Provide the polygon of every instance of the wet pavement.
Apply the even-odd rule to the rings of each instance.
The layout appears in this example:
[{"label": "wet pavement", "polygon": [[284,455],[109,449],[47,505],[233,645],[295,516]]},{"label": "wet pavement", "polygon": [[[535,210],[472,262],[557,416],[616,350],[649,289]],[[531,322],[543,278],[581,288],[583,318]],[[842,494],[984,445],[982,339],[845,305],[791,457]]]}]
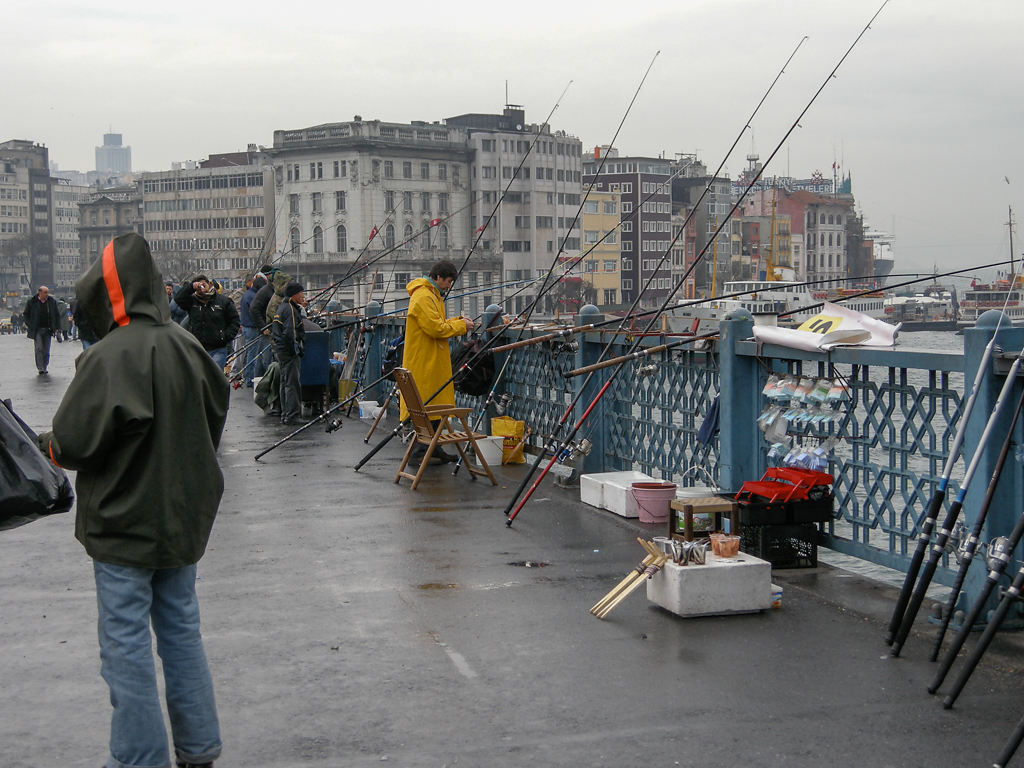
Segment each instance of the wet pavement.
[{"label": "wet pavement", "polygon": [[[882,638],[896,593],[892,587],[834,567],[774,572],[773,581],[785,588],[781,608],[758,614],[682,619],[648,603],[642,588],[601,622],[587,611],[644,556],[634,538],[662,532],[580,504],[577,493],[546,482],[509,530],[502,513],[525,468],[501,467],[498,487],[432,466],[417,492],[392,482],[402,446],[394,440],[357,474],[351,468],[368,451],[365,422],[349,418],[339,433],[311,429],[254,463],[253,456],[288,433],[252,405],[251,390],[235,390],[220,454],[227,488],[208,550],[199,567],[204,638],[216,685],[225,751],[217,767],[454,766],[931,766],[989,765],[1024,711],[1018,637],[1002,637],[950,712],[925,691],[935,667],[926,660],[931,630],[922,621],[899,659],[890,659]],[[0,533],[0,765],[5,768],[98,767],[105,757],[109,709],[98,661],[91,562],[73,536],[73,516],[64,515]],[[46,429],[73,371],[78,343],[55,344],[50,377],[37,377],[26,338],[0,335],[0,393],[34,429]]]}]

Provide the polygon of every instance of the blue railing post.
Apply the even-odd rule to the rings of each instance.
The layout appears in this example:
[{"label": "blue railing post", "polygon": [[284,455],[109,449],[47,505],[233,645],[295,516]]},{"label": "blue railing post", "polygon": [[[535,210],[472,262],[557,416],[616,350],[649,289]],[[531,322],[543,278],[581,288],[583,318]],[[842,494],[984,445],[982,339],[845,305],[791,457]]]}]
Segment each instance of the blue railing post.
[{"label": "blue railing post", "polygon": [[[383,308],[381,304],[375,300],[371,300],[365,307],[366,327],[373,329],[367,333],[363,341],[366,346],[366,355],[362,381],[368,384],[379,378],[381,373],[383,352],[380,339],[384,338],[380,322],[373,320],[382,313]],[[380,401],[385,394],[382,386],[378,383],[363,397]]]},{"label": "blue railing post", "polygon": [[[979,443],[1006,377],[993,372],[993,363],[989,362],[989,374],[983,379],[964,437],[963,461],[964,473],[978,450],[983,451],[963,503],[963,523],[968,532],[973,528],[1002,446],[1006,438],[1012,411],[1020,394],[1020,383],[1016,385],[1003,404],[1002,415],[985,446]],[[1001,475],[988,511],[981,539],[986,543],[994,537],[1007,535],[1024,512],[1019,503],[1023,491],[1019,466],[1012,452]],[[999,323],[999,311],[989,311],[981,316],[974,327],[964,331],[964,385],[974,381],[986,346]],[[996,342],[997,348],[1014,353],[1019,352],[1024,344],[1024,328],[1011,328],[1009,318],[1003,317]],[[958,608],[965,609],[972,605],[986,578],[986,568],[977,565],[968,572]],[[1015,443],[1020,444],[1024,426],[1018,423],[1015,438]],[[995,593],[990,599],[989,608],[994,608],[999,596]],[[1012,563],[1006,572],[1013,573]],[[964,392],[965,400],[972,393]]]},{"label": "blue railing post", "polygon": [[[592,442],[591,454],[583,458],[581,473],[594,473],[606,471],[606,453],[608,445],[608,431],[605,410],[607,395],[594,408],[576,439],[587,438]],[[607,376],[606,372],[597,372],[592,377],[580,376],[573,379],[574,396],[583,388],[572,417],[574,425],[597,395]],[[575,356],[575,367],[579,368],[598,362],[603,346],[600,332],[592,331],[581,334],[579,346]],[[581,308],[578,317],[578,324],[585,325],[600,322],[605,318],[596,306],[588,304]],[[590,381],[584,386],[589,377]]]},{"label": "blue railing post", "polygon": [[740,311],[735,314],[731,313],[720,323],[720,439],[719,444],[720,464],[719,483],[723,491],[738,491],[744,481],[760,479],[766,467],[766,452],[756,422],[759,412],[761,396],[758,358],[736,355],[735,343],[752,335],[753,321],[748,312]]}]

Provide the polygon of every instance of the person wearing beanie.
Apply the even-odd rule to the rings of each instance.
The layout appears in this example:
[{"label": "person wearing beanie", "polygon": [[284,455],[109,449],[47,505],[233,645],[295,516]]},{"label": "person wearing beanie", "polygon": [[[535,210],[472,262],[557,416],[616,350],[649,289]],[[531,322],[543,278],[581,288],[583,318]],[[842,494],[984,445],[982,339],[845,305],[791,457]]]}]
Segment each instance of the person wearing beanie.
[{"label": "person wearing beanie", "polygon": [[303,287],[299,282],[292,281],[287,283],[283,290],[284,298],[276,313],[271,327],[274,352],[280,367],[279,384],[282,423],[288,425],[298,425],[304,423],[301,418],[301,393],[300,370],[304,349],[303,308],[306,304]]}]

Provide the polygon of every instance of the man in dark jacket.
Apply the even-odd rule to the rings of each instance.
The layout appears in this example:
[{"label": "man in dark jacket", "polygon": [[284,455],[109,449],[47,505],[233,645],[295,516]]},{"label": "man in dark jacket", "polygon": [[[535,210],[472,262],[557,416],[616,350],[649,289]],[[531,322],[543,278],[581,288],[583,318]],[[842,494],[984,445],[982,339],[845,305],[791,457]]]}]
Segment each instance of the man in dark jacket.
[{"label": "man in dark jacket", "polygon": [[226,364],[227,350],[240,328],[240,318],[233,302],[227,297],[217,292],[216,287],[205,275],[200,275],[181,287],[175,297],[175,302],[188,316],[188,329],[199,341],[223,371]]},{"label": "man in dark jacket", "polygon": [[134,233],[116,237],[76,284],[78,300],[100,340],[77,358],[76,373],[53,419],[52,432],[38,436],[40,447],[56,464],[77,471],[76,536],[94,561],[102,674],[109,687],[113,708],[108,766],[169,766],[171,761],[155,675],[150,628],[155,632],[163,667],[166,699],[178,766],[211,766],[222,750],[212,682],[202,643],[195,586],[197,562],[203,555],[224,488],[216,454],[227,411],[229,386],[221,371],[192,335],[171,322],[162,280],[145,240]]},{"label": "man in dark jacket", "polygon": [[240,304],[240,318],[244,343],[243,352],[239,355],[244,365],[244,382],[246,387],[253,387],[253,377],[263,376],[265,367],[261,353],[266,344],[261,344],[261,339],[265,339],[261,332],[264,323],[253,315],[251,308],[254,299],[261,288],[267,284],[266,275],[262,272],[257,272],[241,299]]},{"label": "man in dark jacket", "polygon": [[35,362],[39,375],[47,375],[52,336],[57,335],[58,342],[62,341],[60,313],[57,302],[49,293],[48,287],[43,285],[38,288],[37,295],[27,301],[23,313],[29,339],[34,341]]},{"label": "man in dark jacket", "polygon": [[280,386],[279,384],[282,424],[303,424],[301,417],[301,392],[300,375],[301,359],[304,353],[303,307],[306,303],[303,286],[296,282],[289,282],[284,290],[285,299],[279,307],[272,326],[274,352],[280,367]]},{"label": "man in dark jacket", "polygon": [[82,345],[83,350],[95,343],[99,340],[90,323],[85,313],[81,308],[81,304],[76,297],[71,303],[72,314],[74,325],[78,332],[78,337]]}]

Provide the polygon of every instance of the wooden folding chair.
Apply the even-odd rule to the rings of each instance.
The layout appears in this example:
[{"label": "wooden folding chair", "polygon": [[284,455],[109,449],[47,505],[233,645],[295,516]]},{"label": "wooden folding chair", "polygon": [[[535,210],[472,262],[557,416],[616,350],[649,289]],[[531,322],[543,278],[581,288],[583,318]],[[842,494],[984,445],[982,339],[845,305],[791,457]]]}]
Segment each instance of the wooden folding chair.
[{"label": "wooden folding chair", "polygon": [[[397,484],[403,476],[412,480],[412,490],[416,489],[437,446],[453,444],[473,479],[476,475],[487,476],[494,486],[498,484],[476,443],[477,439],[487,436],[472,431],[465,419],[472,409],[445,405],[424,405],[416,383],[407,369],[395,368],[393,372],[399,390],[410,414],[410,421],[414,429],[414,439],[410,441],[394,480]],[[428,446],[416,473],[412,474],[405,470],[417,445]],[[470,443],[483,469],[477,469],[472,465],[463,447],[465,443]],[[450,421],[457,419],[462,425],[462,431],[456,431]]]}]

